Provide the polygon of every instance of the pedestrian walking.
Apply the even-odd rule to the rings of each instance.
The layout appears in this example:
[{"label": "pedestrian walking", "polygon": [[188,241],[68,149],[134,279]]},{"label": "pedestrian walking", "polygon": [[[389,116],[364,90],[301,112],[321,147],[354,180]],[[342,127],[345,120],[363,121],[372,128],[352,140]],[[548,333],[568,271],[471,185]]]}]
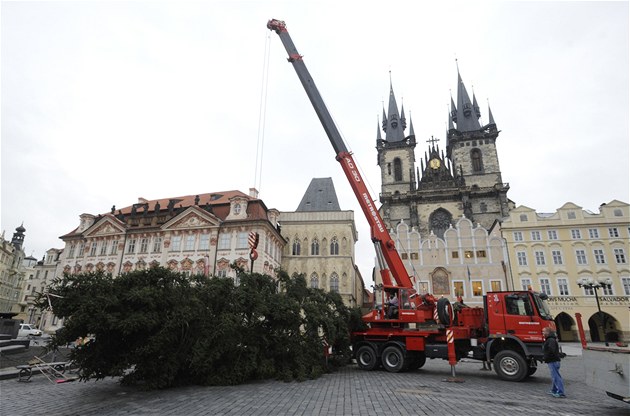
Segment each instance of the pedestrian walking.
[{"label": "pedestrian walking", "polygon": [[548,366],[551,375],[552,381],[551,389],[548,393],[556,398],[564,398],[565,396],[564,382],[560,372],[561,353],[555,332],[550,327],[545,327],[542,332],[545,339],[543,346],[543,360]]}]

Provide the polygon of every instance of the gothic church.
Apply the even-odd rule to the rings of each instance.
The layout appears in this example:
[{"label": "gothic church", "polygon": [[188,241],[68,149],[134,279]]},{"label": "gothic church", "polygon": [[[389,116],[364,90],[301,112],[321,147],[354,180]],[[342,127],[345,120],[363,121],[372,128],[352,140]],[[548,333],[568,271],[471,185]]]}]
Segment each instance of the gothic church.
[{"label": "gothic church", "polygon": [[377,131],[378,164],[381,169],[382,190],[381,197],[381,215],[391,230],[402,221],[426,236],[432,233],[442,239],[445,231],[463,217],[489,230],[495,220],[506,216],[513,204],[507,197],[509,185],[503,182],[495,143],[499,134],[491,111],[488,106],[489,122],[483,126],[479,122],[481,114],[474,92],[471,100],[458,71],[457,106],[451,96],[451,111],[449,115],[449,126],[446,136],[446,153],[435,143],[439,140],[431,138],[424,156],[420,161],[420,167],[416,166],[415,148],[417,143],[411,119],[408,134],[406,134],[407,124],[403,106],[399,112],[391,82],[388,111],[383,110],[382,130],[385,135],[383,140],[380,125]]}]

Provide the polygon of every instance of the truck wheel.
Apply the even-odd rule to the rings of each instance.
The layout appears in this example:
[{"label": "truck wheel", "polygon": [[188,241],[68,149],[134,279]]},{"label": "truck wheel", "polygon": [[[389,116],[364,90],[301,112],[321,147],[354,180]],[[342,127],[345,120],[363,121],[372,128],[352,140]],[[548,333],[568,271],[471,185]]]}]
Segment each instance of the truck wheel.
[{"label": "truck wheel", "polygon": [[494,358],[494,367],[497,374],[501,379],[509,381],[521,381],[528,376],[528,367],[524,358],[518,353],[512,350],[501,350]]},{"label": "truck wheel", "polygon": [[452,307],[448,299],[446,298],[440,298],[437,303],[437,308],[438,316],[440,323],[446,326],[450,326],[452,317],[453,316]]},{"label": "truck wheel", "polygon": [[415,353],[414,353],[408,369],[411,370],[415,370],[421,368],[426,362],[426,355],[422,352],[417,352]]},{"label": "truck wheel", "polygon": [[404,354],[402,350],[397,346],[390,345],[384,349],[381,358],[383,367],[389,372],[397,373],[406,369],[406,365],[405,364],[409,365],[409,359],[406,364]]},{"label": "truck wheel", "polygon": [[368,345],[362,345],[358,350],[356,354],[356,359],[358,367],[363,370],[367,371],[371,371],[377,367],[378,361],[376,353],[372,347]]}]

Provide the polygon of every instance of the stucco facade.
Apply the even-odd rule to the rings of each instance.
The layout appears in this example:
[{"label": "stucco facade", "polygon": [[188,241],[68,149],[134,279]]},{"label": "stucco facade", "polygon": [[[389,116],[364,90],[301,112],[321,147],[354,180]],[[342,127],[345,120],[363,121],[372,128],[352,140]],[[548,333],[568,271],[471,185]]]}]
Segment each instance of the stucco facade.
[{"label": "stucco facade", "polygon": [[[507,241],[512,282],[516,288],[530,286],[535,290],[547,293],[550,297],[549,304],[556,321],[560,337],[564,340],[577,340],[577,327],[575,313],[580,312],[588,338],[594,341],[604,341],[603,325],[605,321],[609,339],[630,338],[630,270],[628,256],[630,236],[630,209],[629,204],[616,200],[600,205],[598,213],[592,213],[569,201],[553,213],[544,214],[522,205],[511,211],[509,217],[501,223],[502,234]],[[598,288],[597,292],[603,316],[600,320],[595,292],[578,286],[578,280],[589,279],[611,279],[612,288]]]}]

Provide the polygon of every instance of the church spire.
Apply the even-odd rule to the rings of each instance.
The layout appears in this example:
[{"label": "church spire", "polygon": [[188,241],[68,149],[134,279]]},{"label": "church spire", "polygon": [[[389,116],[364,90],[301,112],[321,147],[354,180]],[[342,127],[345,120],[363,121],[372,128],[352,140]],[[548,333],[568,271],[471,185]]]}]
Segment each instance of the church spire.
[{"label": "church spire", "polygon": [[396,142],[404,140],[404,134],[405,122],[401,118],[398,109],[393,89],[392,83],[390,78],[390,91],[388,111],[386,118],[387,119],[383,121],[386,126],[385,130],[386,134],[385,140],[389,142]]},{"label": "church spire", "polygon": [[411,114],[410,116],[410,129],[409,133],[410,137],[415,137],[414,129],[413,127],[413,123],[411,118]]},{"label": "church spire", "polygon": [[[457,103],[457,111],[455,123],[457,124],[457,130],[462,132],[469,131],[475,131],[480,130],[481,126],[480,126],[474,105],[471,101],[463,82],[458,67],[458,80]],[[475,99],[474,103],[476,103]]]},{"label": "church spire", "polygon": [[488,124],[492,125],[496,125],[489,103],[488,104],[489,122]]}]

